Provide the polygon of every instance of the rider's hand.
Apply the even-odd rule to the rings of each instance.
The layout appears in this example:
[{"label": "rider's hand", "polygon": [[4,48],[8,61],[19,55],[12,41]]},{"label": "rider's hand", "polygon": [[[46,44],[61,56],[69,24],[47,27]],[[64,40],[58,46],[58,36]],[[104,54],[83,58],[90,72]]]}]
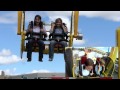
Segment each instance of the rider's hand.
[{"label": "rider's hand", "polygon": [[92,73],[94,72],[90,73],[90,76],[93,76],[94,73]]},{"label": "rider's hand", "polygon": [[51,25],[51,28],[54,28],[55,26],[55,24],[53,22]]},{"label": "rider's hand", "polygon": [[63,26],[62,24],[62,28],[65,28],[64,24]]},{"label": "rider's hand", "polygon": [[106,66],[102,65],[103,69],[103,73],[105,71],[105,67]]},{"label": "rider's hand", "polygon": [[44,29],[41,29],[41,32],[44,32]]}]

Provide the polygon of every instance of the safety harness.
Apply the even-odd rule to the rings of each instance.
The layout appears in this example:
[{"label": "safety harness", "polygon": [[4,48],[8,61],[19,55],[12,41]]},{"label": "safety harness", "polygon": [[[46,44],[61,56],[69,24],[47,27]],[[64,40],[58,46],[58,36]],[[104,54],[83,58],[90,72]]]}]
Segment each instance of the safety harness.
[{"label": "safety harness", "polygon": [[[46,39],[46,34],[42,33],[44,32],[36,33],[32,31],[33,32],[27,32],[26,35],[27,36],[26,40],[33,39],[34,40],[36,39],[32,36],[36,35],[40,37],[38,40],[42,40],[45,41],[46,40],[45,37]],[[31,21],[30,24],[29,24],[31,29],[33,30],[33,21]]]},{"label": "safety harness", "polygon": [[[68,37],[67,35],[64,31],[63,28],[61,28],[62,32],[61,34],[57,34],[56,31],[56,26],[53,31],[54,32],[49,35],[49,40],[51,40],[49,41],[54,40],[58,42],[64,41],[68,42],[68,39],[67,41]],[[55,37],[60,37],[60,39],[59,40]]]},{"label": "safety harness", "polygon": [[[47,37],[45,33],[41,32],[40,33],[36,33],[32,31],[33,32],[27,32],[26,34],[27,38],[24,40],[30,40],[30,39],[34,40],[34,44],[33,45],[34,49],[38,46],[37,41],[40,40],[46,41],[46,37]],[[31,21],[29,25],[32,30],[33,30],[33,21]],[[41,38],[34,39],[36,38],[32,36],[36,35],[40,37]],[[27,42],[26,45],[26,49],[28,45],[28,44]],[[44,47],[45,49],[45,46]]]}]

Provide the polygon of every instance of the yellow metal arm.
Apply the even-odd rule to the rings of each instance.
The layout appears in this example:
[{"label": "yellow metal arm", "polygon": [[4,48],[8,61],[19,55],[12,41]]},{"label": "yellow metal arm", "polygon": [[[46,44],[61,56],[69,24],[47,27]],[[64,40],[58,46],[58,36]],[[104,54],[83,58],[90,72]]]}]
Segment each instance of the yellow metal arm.
[{"label": "yellow metal arm", "polygon": [[116,40],[117,44],[116,42],[118,49],[118,77],[120,80],[120,26],[117,30],[116,34],[118,34],[116,36],[117,40],[116,38],[117,42]]},{"label": "yellow metal arm", "polygon": [[78,23],[79,19],[79,11],[74,11],[74,37],[76,38],[78,34],[78,25],[79,21]]},{"label": "yellow metal arm", "polygon": [[22,11],[18,11],[18,29],[17,34],[20,35],[21,35],[21,29],[22,17]]},{"label": "yellow metal arm", "polygon": [[71,23],[70,32],[69,39],[70,37],[69,43],[69,47],[72,47],[73,43],[73,30],[74,26],[73,28],[74,24],[73,26],[74,16],[74,11],[72,11],[71,18]]},{"label": "yellow metal arm", "polygon": [[118,51],[118,47],[112,47],[112,49],[109,56],[110,60],[108,64],[104,73],[104,76],[108,77],[106,76],[112,76],[112,75],[114,71],[115,63],[117,56]]},{"label": "yellow metal arm", "polygon": [[114,64],[115,62],[117,57],[118,51],[118,47],[113,47],[109,56],[112,60],[113,62]]},{"label": "yellow metal arm", "polygon": [[[79,11],[72,11],[71,20],[71,24],[70,37],[69,35],[70,39],[69,42],[69,47],[72,47],[73,43],[73,38],[77,38],[78,36],[78,27],[79,15]],[[74,32],[74,36],[73,34]]]}]

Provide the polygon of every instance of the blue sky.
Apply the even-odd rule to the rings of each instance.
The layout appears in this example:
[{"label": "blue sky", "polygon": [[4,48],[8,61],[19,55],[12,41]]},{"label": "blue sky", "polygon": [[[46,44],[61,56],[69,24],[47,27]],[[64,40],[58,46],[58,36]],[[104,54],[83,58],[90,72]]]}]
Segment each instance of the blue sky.
[{"label": "blue sky", "polygon": [[[26,61],[26,53],[24,53],[22,61],[20,58],[20,36],[19,36],[16,34],[17,30],[17,11],[0,11],[0,55],[0,71],[3,70],[8,74],[19,74],[35,72],[64,72],[65,70],[65,65],[63,57],[63,56],[61,53],[60,55],[56,54],[54,56],[54,61],[49,63],[48,58],[49,60],[48,55],[44,55],[43,63],[39,62],[38,61],[38,53],[33,53],[33,61],[29,63],[27,62]],[[101,11],[80,11],[79,24],[79,33],[80,31],[83,35],[83,40],[81,41],[74,41],[74,46],[76,47],[80,46],[82,47],[86,46],[97,47],[107,47],[106,51],[110,46],[114,46],[116,45],[115,40],[116,38],[115,33],[116,29],[120,26],[120,11],[111,11],[107,12]],[[33,20],[33,19],[36,14],[40,14],[42,16],[42,20],[47,23],[51,23],[50,22],[55,20],[57,17],[61,17],[65,23],[67,23],[69,29],[70,25],[70,21],[69,16],[70,18],[71,11],[63,11],[65,12],[59,11],[43,11],[37,12],[39,11],[34,11],[32,12],[27,12],[26,15],[26,28],[27,26],[29,21]],[[49,27],[46,27],[46,29],[49,29]]]}]

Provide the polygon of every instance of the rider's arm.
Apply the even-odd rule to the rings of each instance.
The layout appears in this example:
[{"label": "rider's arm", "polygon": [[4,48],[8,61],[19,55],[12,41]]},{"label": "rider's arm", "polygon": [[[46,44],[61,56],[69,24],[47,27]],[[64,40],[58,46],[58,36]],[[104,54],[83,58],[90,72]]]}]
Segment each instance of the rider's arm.
[{"label": "rider's arm", "polygon": [[41,29],[41,32],[43,32],[47,38],[47,35],[45,27],[43,25],[43,29]]},{"label": "rider's arm", "polygon": [[34,30],[31,28],[31,24],[30,22],[26,31],[26,35],[27,35]]},{"label": "rider's arm", "polygon": [[27,32],[31,32],[32,31],[31,24],[30,22],[28,26]]},{"label": "rider's arm", "polygon": [[105,70],[105,65],[101,66],[103,67],[103,73]]},{"label": "rider's arm", "polygon": [[91,76],[95,75],[94,74],[93,70],[91,70],[90,75]]},{"label": "rider's arm", "polygon": [[67,27],[63,25],[64,26],[62,26],[65,33],[68,34],[68,28]]},{"label": "rider's arm", "polygon": [[41,32],[46,33],[46,30],[44,26],[43,27],[41,30]]},{"label": "rider's arm", "polygon": [[54,33],[53,32],[55,25],[53,22],[51,25],[50,33]]}]

